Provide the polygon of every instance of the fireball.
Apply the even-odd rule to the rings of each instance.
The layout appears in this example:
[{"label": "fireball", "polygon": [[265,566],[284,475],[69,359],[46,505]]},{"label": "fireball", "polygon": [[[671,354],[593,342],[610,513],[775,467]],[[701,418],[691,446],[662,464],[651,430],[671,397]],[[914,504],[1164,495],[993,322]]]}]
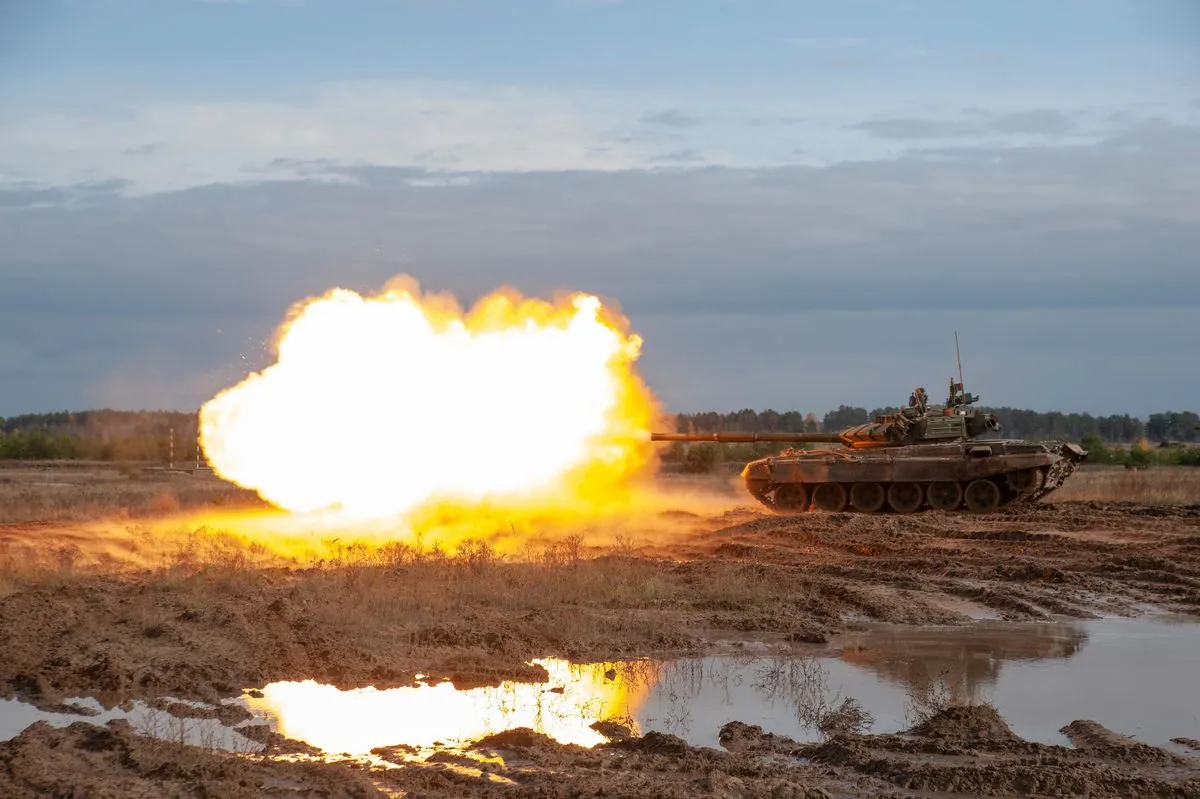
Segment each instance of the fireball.
[{"label": "fireball", "polygon": [[362,519],[392,519],[436,507],[551,506],[602,501],[646,468],[652,457],[647,434],[657,405],[634,369],[642,344],[624,318],[590,294],[576,293],[552,301],[528,298],[506,288],[493,292],[465,313],[451,296],[423,294],[415,282],[402,278],[371,297],[340,288],[296,305],[276,334],[274,364],[215,396],[200,409],[200,443],[215,473],[255,492],[275,506],[296,513],[325,512]]}]

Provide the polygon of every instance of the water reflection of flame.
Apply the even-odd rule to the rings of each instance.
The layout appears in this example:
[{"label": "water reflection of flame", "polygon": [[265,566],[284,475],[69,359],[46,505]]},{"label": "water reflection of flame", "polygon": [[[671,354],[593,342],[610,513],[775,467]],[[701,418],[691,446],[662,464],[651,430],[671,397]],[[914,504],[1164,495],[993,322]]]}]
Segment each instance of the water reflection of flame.
[{"label": "water reflection of flame", "polygon": [[504,682],[500,686],[458,690],[450,683],[380,690],[371,687],[344,691],[312,681],[271,683],[261,690],[262,696],[244,699],[249,711],[275,720],[279,734],[308,743],[331,754],[366,755],[374,748],[405,744],[425,749],[438,744],[459,745],[512,728],[529,727],[565,744],[593,746],[608,739],[589,726],[598,721],[618,719],[627,725],[648,695],[653,681],[638,671],[637,664],[573,664],[559,659],[534,660],[551,675],[547,683]]}]

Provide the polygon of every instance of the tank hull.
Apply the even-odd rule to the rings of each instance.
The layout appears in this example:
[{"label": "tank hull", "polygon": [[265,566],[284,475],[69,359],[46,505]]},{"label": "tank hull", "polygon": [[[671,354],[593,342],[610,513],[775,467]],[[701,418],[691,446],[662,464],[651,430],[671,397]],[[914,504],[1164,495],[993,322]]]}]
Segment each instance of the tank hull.
[{"label": "tank hull", "polygon": [[1076,445],[1068,443],[1046,444],[1017,440],[962,441],[860,449],[840,448],[792,451],[748,463],[742,474],[748,492],[764,505],[780,513],[799,513],[815,509],[834,512],[915,512],[925,510],[991,512],[1015,502],[1034,501],[1057,489],[1087,454]]}]

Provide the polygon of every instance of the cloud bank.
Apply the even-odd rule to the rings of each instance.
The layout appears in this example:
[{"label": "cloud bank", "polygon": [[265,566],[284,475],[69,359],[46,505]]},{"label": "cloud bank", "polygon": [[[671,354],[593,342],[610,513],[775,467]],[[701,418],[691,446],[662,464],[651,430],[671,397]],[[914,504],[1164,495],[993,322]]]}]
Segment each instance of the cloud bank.
[{"label": "cloud bank", "polygon": [[917,141],[901,155],[819,166],[569,169],[498,171],[345,164],[341,159],[275,157],[258,168],[281,173],[264,182],[142,194],[120,180],[73,183],[54,188],[14,183],[0,191],[0,247],[6,280],[0,299],[0,414],[65,407],[193,407],[267,360],[270,332],[292,302],[338,285],[369,291],[399,272],[414,275],[430,288],[452,290],[467,300],[506,282],[532,294],[584,288],[618,301],[647,341],[643,367],[650,385],[676,410],[772,406],[821,411],[845,402],[870,406],[903,399],[914,384],[936,385],[953,369],[952,332],[961,331],[971,386],[990,403],[1141,414],[1186,405],[1200,388],[1200,374],[1188,366],[1200,345],[1200,278],[1194,262],[1200,231],[1200,126],[1144,118],[1090,143],[949,147]]}]

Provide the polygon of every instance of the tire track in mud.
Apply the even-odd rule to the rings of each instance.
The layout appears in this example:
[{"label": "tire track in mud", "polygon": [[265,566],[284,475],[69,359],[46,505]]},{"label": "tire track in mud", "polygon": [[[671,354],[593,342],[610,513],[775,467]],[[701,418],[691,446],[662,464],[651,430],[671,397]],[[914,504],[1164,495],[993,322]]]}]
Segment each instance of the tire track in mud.
[{"label": "tire track in mud", "polygon": [[[825,583],[818,592],[826,602],[840,603],[845,612],[872,614],[882,620],[899,620],[896,613],[879,610],[869,593],[922,588],[969,600],[1011,619],[1043,619],[1058,615],[1084,619],[1101,614],[1134,614],[1139,606],[1152,605],[1171,611],[1200,615],[1200,505],[1168,507],[1091,502],[1033,506],[985,517],[938,513],[903,516],[840,514],[752,518],[714,532],[715,539],[732,539],[715,547],[714,556],[730,555],[735,547],[776,564],[798,566]],[[1080,531],[1100,531],[1104,537],[1079,535]]]}]

